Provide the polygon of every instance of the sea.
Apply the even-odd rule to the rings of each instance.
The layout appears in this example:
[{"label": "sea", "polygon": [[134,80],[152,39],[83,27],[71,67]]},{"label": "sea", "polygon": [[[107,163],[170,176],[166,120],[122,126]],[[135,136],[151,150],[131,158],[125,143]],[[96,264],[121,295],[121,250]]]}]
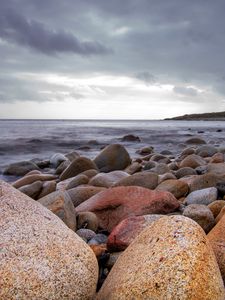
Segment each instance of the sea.
[{"label": "sea", "polygon": [[[169,150],[175,155],[187,147],[186,140],[192,137],[200,137],[208,143],[217,146],[225,147],[225,121],[185,121],[163,120],[8,120],[2,119],[0,122],[0,173],[1,175],[5,167],[11,163],[38,158],[39,159],[48,159],[55,153],[61,153],[65,154],[72,151],[76,151],[80,154],[93,159],[106,145],[114,143],[119,143],[124,145],[130,154],[132,158],[138,157],[137,150],[145,146],[151,146],[159,153],[164,150]],[[129,134],[140,137],[140,142],[123,142],[122,137]]]}]

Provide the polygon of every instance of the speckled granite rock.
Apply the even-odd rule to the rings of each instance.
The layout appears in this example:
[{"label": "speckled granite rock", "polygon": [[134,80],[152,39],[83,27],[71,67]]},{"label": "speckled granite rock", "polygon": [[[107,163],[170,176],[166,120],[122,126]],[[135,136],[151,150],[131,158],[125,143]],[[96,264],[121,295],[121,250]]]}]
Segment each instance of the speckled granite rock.
[{"label": "speckled granite rock", "polygon": [[18,191],[2,181],[0,181],[0,225],[1,229],[0,234],[1,245],[0,258],[0,300],[33,299],[49,299],[53,300],[66,299],[92,299],[95,292],[98,274],[98,268],[97,261],[93,252],[74,232],[66,227],[63,222],[47,209],[40,204]]},{"label": "speckled granite rock", "polygon": [[225,246],[225,217],[224,215],[212,230],[211,230],[207,236],[208,239],[213,249],[216,256],[217,260],[221,273],[224,283],[225,281],[225,250],[224,252]]},{"label": "speckled granite rock", "polygon": [[199,299],[210,300],[225,300],[225,295],[223,283],[219,269],[213,252],[201,227],[191,220],[182,216],[172,216],[161,218],[145,229],[119,257],[105,281],[96,298],[98,300],[129,300],[133,299],[176,300],[195,300]]}]

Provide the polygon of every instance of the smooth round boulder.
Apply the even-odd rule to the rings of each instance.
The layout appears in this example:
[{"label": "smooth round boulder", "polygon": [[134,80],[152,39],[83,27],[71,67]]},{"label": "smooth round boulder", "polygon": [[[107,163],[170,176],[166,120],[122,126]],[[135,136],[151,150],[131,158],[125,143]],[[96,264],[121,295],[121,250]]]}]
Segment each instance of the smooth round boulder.
[{"label": "smooth round boulder", "polygon": [[90,179],[89,184],[93,186],[106,187],[106,188],[109,187],[113,186],[113,185],[122,179],[126,178],[130,175],[129,174],[123,171],[111,171],[113,172],[105,173],[99,173]]},{"label": "smooth round boulder", "polygon": [[86,211],[90,211],[95,213],[99,219],[99,225],[104,229],[111,232],[114,227],[120,222],[127,217],[134,216],[150,214],[164,214],[169,213],[174,211],[180,207],[180,203],[178,201],[171,193],[152,190],[147,189],[142,187],[134,186],[121,186],[117,187],[109,188],[108,189],[98,194],[93,196],[75,208],[78,213]]},{"label": "smooth round boulder", "polygon": [[213,215],[211,211],[207,206],[199,204],[191,204],[184,209],[183,214],[185,216],[192,219],[200,225],[207,234],[211,229],[212,229],[215,224],[215,220]]},{"label": "smooth round boulder", "polygon": [[223,200],[217,200],[213,202],[208,205],[209,208],[212,212],[215,219],[219,214],[221,210],[225,205],[225,201]]},{"label": "smooth round boulder", "polygon": [[187,177],[182,178],[179,180],[184,181],[189,185],[189,192],[192,192],[198,190],[204,189],[210,187],[216,187],[217,183],[221,181],[221,178],[211,173],[205,173],[207,174],[199,175],[194,175]]},{"label": "smooth round boulder", "polygon": [[56,175],[60,175],[70,164],[71,162],[68,160],[64,160],[66,161],[61,162],[57,168],[56,167],[55,173]]},{"label": "smooth round boulder", "polygon": [[126,172],[130,175],[132,175],[137,172],[140,172],[142,169],[142,165],[138,162],[133,162],[132,164],[125,169],[125,173]]},{"label": "smooth round boulder", "polygon": [[187,205],[194,204],[199,204],[208,205],[216,200],[217,198],[218,193],[216,188],[215,187],[211,187],[209,188],[198,190],[192,192],[187,196],[185,201]]},{"label": "smooth round boulder", "polygon": [[56,182],[54,181],[46,181],[44,182],[43,183],[43,184],[41,192],[38,196],[38,200],[39,199],[55,191],[56,191]]},{"label": "smooth round boulder", "polygon": [[157,191],[167,191],[171,193],[178,199],[184,196],[188,193],[189,188],[187,183],[174,179],[168,179],[170,180],[166,180],[159,184],[156,188]]},{"label": "smooth round boulder", "polygon": [[225,250],[224,252],[225,246],[225,217],[224,215],[212,230],[211,230],[207,236],[207,238],[211,245],[214,251],[220,270],[224,282],[225,284]]},{"label": "smooth round boulder", "polygon": [[25,176],[19,179],[12,184],[12,186],[18,189],[19,188],[23,186],[31,184],[37,181],[49,181],[57,179],[57,176],[49,174],[35,174],[31,175]]},{"label": "smooth round boulder", "polygon": [[157,163],[155,167],[151,169],[151,172],[153,172],[159,175],[166,174],[164,173],[169,173],[170,171],[170,169],[167,164],[163,163]]},{"label": "smooth round boulder", "polygon": [[6,167],[3,172],[3,175],[23,176],[29,172],[33,170],[39,170],[39,167],[34,163],[30,161],[20,161],[22,162],[13,163]]},{"label": "smooth round boulder", "polygon": [[184,142],[187,144],[197,144],[195,145],[200,144],[206,144],[205,140],[201,139],[203,138],[195,137],[191,137],[193,138],[190,138]]},{"label": "smooth round boulder", "polygon": [[218,175],[225,175],[225,163],[209,163],[206,168],[206,170],[208,173],[212,173]]},{"label": "smooth round boulder", "polygon": [[56,153],[54,154],[50,157],[50,164],[55,168],[57,168],[62,162],[67,160],[67,158],[65,157],[66,156],[60,153]]},{"label": "smooth round boulder", "polygon": [[67,190],[67,192],[69,195],[73,203],[74,207],[78,206],[80,204],[90,198],[94,195],[100,192],[105,190],[105,188],[103,187],[98,187],[92,186],[86,185],[88,186],[78,186],[78,187]]},{"label": "smooth round boulder", "polygon": [[181,168],[175,172],[176,177],[179,179],[186,176],[193,175],[197,175],[196,169],[195,171],[193,168],[188,167],[184,167],[182,168]]},{"label": "smooth round boulder", "polygon": [[89,229],[81,228],[82,229],[78,229],[76,232],[76,234],[86,241],[88,241],[92,239],[96,234],[95,232]]},{"label": "smooth round boulder", "polygon": [[97,296],[95,300],[109,300],[124,299],[128,300],[137,299],[168,299],[179,300],[183,299],[194,300],[198,299],[211,300],[221,300],[225,299],[225,295],[223,283],[219,269],[212,249],[203,231],[200,226],[190,219],[180,216],[172,216],[168,217],[163,217],[153,223],[144,230],[119,257],[111,270]]},{"label": "smooth round boulder", "polygon": [[175,175],[171,173],[164,173],[166,174],[159,175],[159,179],[158,184],[162,183],[164,181],[171,179],[175,179],[176,180],[177,179]]},{"label": "smooth round boulder", "polygon": [[66,192],[56,191],[44,197],[39,199],[38,202],[50,210],[60,218],[68,227],[74,231],[76,231],[76,214],[75,209],[71,200],[69,196]]},{"label": "smooth round boulder", "polygon": [[108,172],[116,170],[121,170],[125,169],[129,164],[130,166],[131,160],[129,154],[125,148],[122,145],[118,144],[111,144],[104,148],[97,156],[94,160],[95,163],[101,172]]},{"label": "smooth round boulder", "polygon": [[62,222],[62,221],[49,210],[37,202],[0,180],[0,200],[1,204],[0,215],[0,225],[1,229],[0,234],[1,245],[0,260],[0,299],[50,299],[52,300],[65,299],[71,300],[76,299],[91,299],[94,297],[97,283],[98,273],[98,266],[96,258],[93,252],[88,245]]},{"label": "smooth round boulder", "polygon": [[83,172],[84,171],[91,169],[96,169],[97,171],[97,167],[96,165],[93,161],[88,158],[84,157],[79,157],[73,161],[62,173],[60,176],[60,180],[62,181],[68,178],[69,178],[73,177]]},{"label": "smooth round boulder", "polygon": [[139,186],[150,189],[155,189],[158,184],[158,175],[153,173],[147,172],[139,172],[124,178],[118,181],[114,186]]},{"label": "smooth round boulder", "polygon": [[43,186],[43,182],[41,181],[37,181],[33,183],[28,185],[23,186],[19,188],[20,191],[33,199],[36,199],[39,195],[41,191]]},{"label": "smooth round boulder", "polygon": [[141,142],[140,138],[139,137],[132,134],[128,134],[128,135],[123,136],[121,140],[123,142]]},{"label": "smooth round boulder", "polygon": [[189,155],[183,159],[180,163],[179,168],[189,167],[194,169],[200,166],[202,166],[206,165],[206,161],[201,157],[195,154],[190,154],[192,155]]},{"label": "smooth round boulder", "polygon": [[202,157],[212,157],[216,152],[217,154],[218,149],[211,145],[204,145],[199,147],[198,147],[196,151],[196,154]]}]

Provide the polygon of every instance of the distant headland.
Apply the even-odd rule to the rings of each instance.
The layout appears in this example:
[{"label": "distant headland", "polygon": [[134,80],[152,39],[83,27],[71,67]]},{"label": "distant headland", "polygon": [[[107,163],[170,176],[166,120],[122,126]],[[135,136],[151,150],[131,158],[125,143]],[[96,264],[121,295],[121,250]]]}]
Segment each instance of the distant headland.
[{"label": "distant headland", "polygon": [[220,112],[205,113],[197,114],[186,114],[184,115],[171,118],[167,118],[164,120],[197,120],[214,121],[225,121],[225,111]]}]

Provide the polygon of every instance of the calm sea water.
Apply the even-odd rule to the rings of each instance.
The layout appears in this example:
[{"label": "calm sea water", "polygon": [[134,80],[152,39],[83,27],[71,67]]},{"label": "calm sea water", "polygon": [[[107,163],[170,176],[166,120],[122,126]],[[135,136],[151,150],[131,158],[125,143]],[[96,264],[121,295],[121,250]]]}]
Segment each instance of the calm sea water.
[{"label": "calm sea water", "polygon": [[53,154],[57,152],[66,153],[75,150],[81,154],[93,158],[99,152],[101,148],[107,144],[114,143],[121,143],[121,139],[124,135],[129,134],[139,135],[142,143],[123,143],[132,157],[136,156],[135,151],[143,146],[149,145],[155,147],[156,151],[169,150],[175,154],[185,147],[185,141],[192,136],[200,136],[208,142],[217,145],[225,145],[224,133],[225,133],[225,121],[147,121],[143,120],[139,121],[135,121],[83,120],[0,120],[0,173],[9,163],[36,158],[47,159]]}]

